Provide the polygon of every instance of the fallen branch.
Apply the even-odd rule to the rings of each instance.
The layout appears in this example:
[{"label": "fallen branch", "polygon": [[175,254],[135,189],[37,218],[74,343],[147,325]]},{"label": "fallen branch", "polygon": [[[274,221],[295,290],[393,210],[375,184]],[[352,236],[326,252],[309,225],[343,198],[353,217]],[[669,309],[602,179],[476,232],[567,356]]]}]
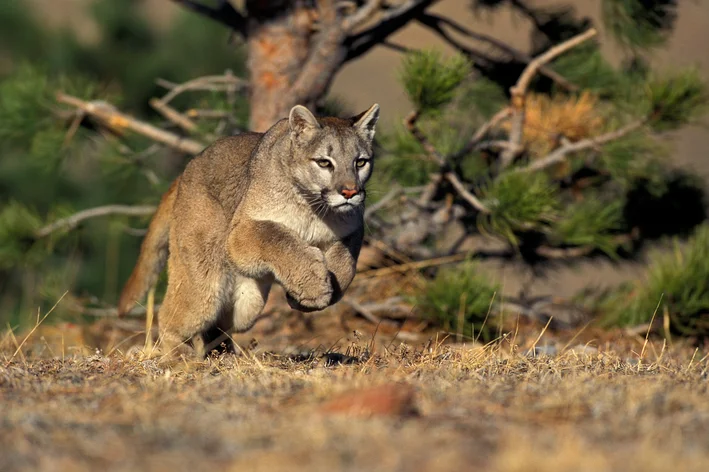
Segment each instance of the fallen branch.
[{"label": "fallen branch", "polygon": [[197,141],[177,135],[136,119],[117,110],[111,105],[102,101],[94,101],[88,102],[72,96],[59,92],[56,96],[57,101],[77,108],[85,113],[98,119],[106,124],[111,129],[127,129],[183,152],[195,155],[200,153],[207,145]]},{"label": "fallen branch", "polygon": [[395,274],[402,274],[410,271],[419,270],[425,268],[448,264],[462,261],[471,256],[471,253],[465,252],[447,256],[400,264],[377,269],[368,270],[358,273],[355,280],[359,280]]},{"label": "fallen branch", "polygon": [[79,225],[82,221],[93,218],[110,215],[145,216],[153,214],[157,210],[155,206],[148,205],[140,206],[116,205],[107,205],[84,210],[65,218],[63,218],[41,228],[34,233],[36,238],[43,238],[58,230],[67,230],[72,229]]}]

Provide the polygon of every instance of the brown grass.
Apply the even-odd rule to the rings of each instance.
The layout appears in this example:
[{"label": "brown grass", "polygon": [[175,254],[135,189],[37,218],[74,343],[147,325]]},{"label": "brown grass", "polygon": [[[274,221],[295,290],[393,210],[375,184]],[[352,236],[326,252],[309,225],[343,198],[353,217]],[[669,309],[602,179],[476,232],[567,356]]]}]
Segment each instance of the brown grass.
[{"label": "brown grass", "polygon": [[[440,344],[429,338],[410,346],[388,339],[372,340],[373,326],[349,324],[358,333],[348,337],[335,329],[333,314],[313,320],[315,336],[324,325],[331,338],[301,343],[302,351],[320,344],[320,351],[311,357],[275,355],[267,352],[268,339],[281,339],[268,350],[286,352],[296,338],[261,335],[262,345],[237,356],[168,364],[116,349],[109,355],[70,349],[68,335],[63,348],[47,339],[51,331],[35,330],[18,355],[12,356],[25,337],[6,334],[0,342],[0,470],[172,470],[388,470],[600,471],[709,470],[709,411],[706,358],[692,348],[649,341],[642,356],[644,336],[603,341],[588,329],[581,335],[545,332],[537,346],[558,346],[561,355],[533,357],[524,354],[540,337],[542,327],[521,326],[516,335],[489,346]],[[374,403],[393,386],[407,386],[403,394],[394,394],[368,413],[349,414],[342,404],[358,397]],[[330,366],[321,354],[326,342],[352,354],[352,364]],[[412,389],[415,414],[404,414],[412,408],[389,407],[391,403],[410,401]],[[139,336],[133,344],[140,346],[144,342]]]}]

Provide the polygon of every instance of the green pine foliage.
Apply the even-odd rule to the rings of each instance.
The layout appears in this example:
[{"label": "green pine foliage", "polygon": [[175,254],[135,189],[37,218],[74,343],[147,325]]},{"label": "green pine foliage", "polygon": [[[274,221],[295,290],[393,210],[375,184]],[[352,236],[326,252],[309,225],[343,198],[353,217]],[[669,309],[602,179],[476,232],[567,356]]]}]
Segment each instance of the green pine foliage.
[{"label": "green pine foliage", "polygon": [[620,325],[635,325],[650,322],[654,315],[659,319],[669,315],[671,329],[678,334],[705,337],[709,336],[709,225],[699,226],[688,242],[681,244],[678,240],[674,240],[674,250],[668,253],[657,251],[650,258],[650,263],[645,279],[636,285],[620,290],[613,296],[607,297],[604,304],[605,312],[601,323],[609,326]]},{"label": "green pine foliage", "polygon": [[[523,139],[526,148],[508,168],[497,168],[504,147],[497,149],[493,143],[508,140],[510,127],[499,127],[486,137],[493,144],[460,156],[452,142],[461,148],[477,127],[510,102],[503,89],[486,75],[470,73],[465,60],[454,56],[445,61],[438,52],[418,52],[407,55],[402,62],[401,82],[414,110],[423,114],[417,125],[471,192],[482,202],[487,211],[475,209],[454,188],[444,185],[435,198],[455,197],[477,224],[466,224],[469,231],[500,238],[528,254],[538,247],[561,249],[555,252],[542,251],[537,254],[578,254],[595,257],[600,253],[615,260],[634,256],[643,239],[665,234],[680,234],[687,230],[667,204],[651,215],[635,215],[631,209],[646,208],[650,201],[674,202],[676,172],[669,158],[673,149],[656,136],[695,122],[704,114],[709,98],[706,85],[695,68],[666,72],[653,70],[642,54],[663,43],[673,24],[675,4],[669,1],[603,0],[605,24],[618,41],[629,47],[627,60],[618,68],[605,59],[596,42],[588,42],[556,58],[549,66],[579,88],[573,92],[538,75],[528,92],[537,108],[529,112]],[[664,301],[677,332],[695,333],[709,326],[707,310],[708,230],[700,229],[679,257],[669,260],[657,258],[648,276],[647,287],[635,290],[631,305],[619,303],[617,310],[607,309],[613,322],[629,324],[648,321],[661,294],[671,295]],[[454,331],[462,293],[471,294],[472,311],[466,311],[467,324],[488,309],[474,294],[482,293],[488,302],[491,289],[468,264],[457,272],[452,269],[441,270],[417,300],[445,328]],[[389,136],[379,159],[388,177],[406,188],[425,184],[436,166],[422,156],[424,149],[405,128]],[[564,144],[615,132],[630,125],[632,130],[608,142],[566,155],[562,161],[538,171],[521,171]],[[701,195],[700,184],[695,183],[692,191],[682,191],[683,195]],[[528,13],[543,15],[532,7]],[[577,247],[583,251],[560,251]],[[476,124],[472,129],[459,123]],[[668,221],[666,229],[659,221]]]},{"label": "green pine foliage", "polygon": [[478,266],[473,262],[466,262],[457,266],[440,269],[435,277],[426,284],[413,299],[416,309],[424,316],[450,333],[461,333],[466,337],[474,339],[478,337],[484,341],[489,341],[496,331],[496,317],[490,314],[492,305],[495,297],[500,288],[498,284],[490,282],[481,272]]},{"label": "green pine foliage", "polygon": [[622,196],[615,196],[615,199],[605,198],[598,194],[590,194],[581,201],[571,203],[564,207],[562,216],[552,223],[549,240],[556,246],[582,246],[591,247],[600,251],[611,257],[616,257],[621,243],[614,236],[623,230],[623,211],[625,202]]},{"label": "green pine foliage", "polygon": [[423,113],[436,113],[442,107],[452,101],[455,96],[456,89],[470,72],[470,64],[465,58],[457,54],[445,59],[439,51],[428,50],[408,54],[403,61],[401,75],[401,81],[412,103]]},{"label": "green pine foliage", "polygon": [[543,231],[547,226],[558,218],[559,213],[558,190],[543,173],[529,175],[511,172],[502,175],[480,189],[480,194],[484,197],[483,201],[492,212],[488,215],[480,214],[481,226],[488,232],[502,236],[515,246],[519,244],[520,233],[532,230]]},{"label": "green pine foliage", "polygon": [[676,15],[676,0],[603,0],[602,9],[605,25],[620,43],[635,49],[646,49],[664,44],[670,31]]},{"label": "green pine foliage", "polygon": [[[222,74],[227,68],[237,75],[244,73],[244,54],[238,45],[230,44],[228,29],[200,16],[181,11],[167,31],[156,30],[144,21],[137,2],[93,2],[89,4],[100,35],[96,42],[82,43],[67,31],[50,30],[38,23],[21,1],[0,2],[0,154],[0,288],[0,323],[27,324],[38,307],[52,305],[64,292],[109,304],[114,303],[121,283],[126,279],[137,256],[141,238],[127,234],[131,228],[146,228],[148,218],[113,217],[86,221],[72,231],[60,231],[39,239],[36,231],[48,223],[81,210],[106,204],[152,204],[183,166],[186,158],[164,148],[153,153],[150,140],[133,134],[113,136],[87,124],[74,128],[74,109],[56,103],[55,94],[59,91],[87,100],[103,100],[147,122],[164,127],[164,119],[148,107],[148,100],[167,92],[154,83],[158,77],[177,83],[202,75]],[[189,92],[172,103],[181,109],[214,107],[232,112],[236,125],[246,123],[248,104],[243,97],[228,105],[224,97]],[[215,124],[207,123],[201,135],[213,134]],[[63,317],[63,304],[53,313]]]}]

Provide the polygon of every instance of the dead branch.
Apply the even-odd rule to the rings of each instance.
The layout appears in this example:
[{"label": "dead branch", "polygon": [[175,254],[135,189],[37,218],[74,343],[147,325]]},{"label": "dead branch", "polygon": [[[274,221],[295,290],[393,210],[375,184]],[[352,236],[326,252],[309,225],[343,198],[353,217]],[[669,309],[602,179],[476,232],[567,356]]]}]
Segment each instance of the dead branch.
[{"label": "dead branch", "polygon": [[[77,303],[72,309],[80,314],[95,317],[109,317],[118,319],[117,316],[117,307],[101,308],[85,307]],[[141,317],[147,314],[147,309],[141,306],[137,306],[124,316],[131,317]],[[161,305],[158,304],[153,307],[154,312],[157,313]]]},{"label": "dead branch", "polygon": [[232,6],[228,0],[219,0],[217,7],[211,7],[195,1],[189,0],[171,0],[187,9],[207,17],[220,23],[230,28],[246,39],[248,32],[247,27],[248,23],[247,19]]},{"label": "dead branch", "polygon": [[175,83],[161,79],[156,80],[156,84],[171,90],[160,99],[165,105],[181,94],[188,91],[215,91],[219,92],[232,90],[243,91],[248,90],[248,82],[241,78],[234,76],[230,71],[226,71],[224,75],[207,76],[199,77],[180,84]]},{"label": "dead branch", "polygon": [[517,82],[511,89],[512,95],[525,95],[530,82],[539,69],[546,64],[565,52],[579,45],[597,34],[595,27],[590,29],[563,42],[551,48],[544,53],[538,56],[531,61],[524,70]]},{"label": "dead branch", "polygon": [[369,219],[374,213],[378,211],[385,206],[394,199],[398,197],[404,191],[398,187],[394,187],[383,197],[378,201],[365,209],[364,216],[365,220]]},{"label": "dead branch", "polygon": [[490,211],[477,197],[467,190],[456,174],[451,171],[446,171],[443,175],[451,184],[464,200],[468,202],[472,206],[482,213],[486,214],[490,214]]},{"label": "dead branch", "polygon": [[349,61],[360,57],[372,48],[403,27],[411,20],[415,18],[438,0],[407,0],[401,4],[387,10],[381,17],[380,21],[375,25],[361,32],[349,36],[346,40],[344,45],[347,52],[344,61]]},{"label": "dead branch", "polygon": [[472,256],[470,253],[466,252],[447,256],[428,259],[420,261],[406,263],[375,269],[366,270],[358,273],[355,280],[361,280],[395,274],[403,274],[408,272],[430,267],[438,266],[462,261]]},{"label": "dead branch", "polygon": [[598,33],[593,27],[585,32],[571,38],[551,48],[531,61],[524,70],[518,79],[517,83],[510,89],[511,95],[513,113],[511,129],[509,135],[510,148],[504,151],[500,156],[500,168],[503,169],[509,166],[514,160],[522,143],[525,118],[525,99],[528,87],[532,79],[539,69],[541,67],[560,55],[596,35]]},{"label": "dead branch", "polygon": [[149,99],[149,104],[164,117],[187,132],[194,132],[197,128],[197,124],[161,100],[155,98]]},{"label": "dead branch", "polygon": [[379,325],[383,323],[383,320],[364,307],[356,301],[349,297],[346,297],[341,300],[366,319],[375,325]]},{"label": "dead branch", "polygon": [[59,92],[56,96],[57,101],[77,108],[89,115],[98,119],[111,129],[127,129],[183,152],[195,155],[200,153],[207,145],[197,141],[182,137],[176,134],[163,130],[152,125],[138,120],[117,110],[111,105],[102,101],[94,101],[88,102],[72,96]]},{"label": "dead branch", "polygon": [[107,205],[80,211],[70,216],[56,221],[39,229],[35,233],[35,238],[43,238],[58,230],[69,230],[74,228],[79,225],[82,221],[97,217],[112,215],[143,216],[154,214],[156,206],[146,205],[139,206],[119,205]]},{"label": "dead branch", "polygon": [[462,158],[471,152],[493,128],[495,128],[512,115],[512,109],[507,107],[497,112],[490,120],[489,120],[481,126],[478,129],[462,149],[452,156],[452,160],[456,161]]},{"label": "dead branch", "polygon": [[617,130],[595,137],[585,139],[575,142],[571,142],[564,138],[561,146],[546,156],[536,160],[524,167],[515,170],[515,172],[530,172],[544,169],[561,162],[565,160],[568,154],[582,151],[591,148],[603,145],[615,140],[619,139],[640,128],[647,122],[644,118],[633,122]]}]

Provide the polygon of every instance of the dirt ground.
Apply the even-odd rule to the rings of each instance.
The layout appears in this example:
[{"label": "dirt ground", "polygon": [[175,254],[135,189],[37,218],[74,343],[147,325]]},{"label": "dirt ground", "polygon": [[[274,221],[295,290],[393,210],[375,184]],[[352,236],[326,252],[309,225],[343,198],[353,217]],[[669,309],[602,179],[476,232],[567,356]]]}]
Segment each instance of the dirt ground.
[{"label": "dirt ground", "polygon": [[[706,353],[684,344],[668,345],[641,335],[596,332],[591,329],[555,333],[536,325],[524,324],[498,342],[486,346],[473,342],[454,344],[433,333],[419,333],[419,339],[405,342],[361,319],[330,314],[307,320],[287,316],[283,323],[261,322],[253,332],[237,339],[242,353],[199,361],[170,361],[147,357],[138,349],[143,339],[110,319],[85,328],[74,325],[41,326],[29,335],[5,333],[0,338],[0,469],[5,472],[37,470],[50,471],[186,470],[311,471],[340,470],[405,471],[480,470],[505,471],[622,471],[709,470],[709,412]],[[114,332],[102,338],[76,335],[101,330]],[[103,350],[93,351],[98,339],[112,339]]]}]

